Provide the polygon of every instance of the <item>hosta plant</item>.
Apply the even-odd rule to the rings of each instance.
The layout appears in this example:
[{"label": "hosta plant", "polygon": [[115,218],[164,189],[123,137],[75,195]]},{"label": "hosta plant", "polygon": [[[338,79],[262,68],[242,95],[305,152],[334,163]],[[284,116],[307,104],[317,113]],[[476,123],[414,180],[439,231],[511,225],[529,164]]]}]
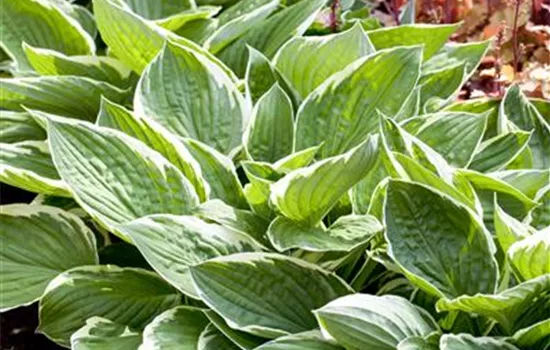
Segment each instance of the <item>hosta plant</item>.
[{"label": "hosta plant", "polygon": [[529,99],[514,85],[501,100],[456,101],[456,96],[488,49],[490,42],[446,43],[458,25],[414,25],[366,30],[366,19],[351,15],[362,2],[342,1],[345,21],[342,32],[315,37],[310,28],[318,13],[330,5],[323,0],[252,0],[232,1],[156,0],[95,0],[87,8],[61,0],[1,0],[0,45],[7,60],[0,84],[1,182],[38,194],[34,201],[0,207],[0,309],[4,311],[39,301],[39,331],[60,345],[77,349],[242,349],[246,350],[485,349],[550,349],[550,103]]}]

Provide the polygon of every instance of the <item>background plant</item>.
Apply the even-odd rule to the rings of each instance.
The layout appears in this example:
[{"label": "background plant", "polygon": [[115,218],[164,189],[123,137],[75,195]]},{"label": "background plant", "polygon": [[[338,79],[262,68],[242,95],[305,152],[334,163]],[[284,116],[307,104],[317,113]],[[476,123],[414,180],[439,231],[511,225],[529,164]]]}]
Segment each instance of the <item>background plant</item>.
[{"label": "background plant", "polygon": [[507,90],[502,100],[455,101],[459,92],[487,52],[490,41],[461,44],[446,43],[459,25],[408,25],[368,30],[368,22],[357,18],[349,2],[341,1],[342,33],[313,36],[315,16],[331,6],[323,1],[244,0],[233,5],[164,0],[151,7],[146,1],[93,0],[93,12],[65,1],[20,0],[0,2],[2,47],[9,58],[9,77],[0,79],[1,181],[38,194],[31,204],[11,204],[1,208],[0,309],[4,311],[39,301],[40,332],[61,345],[75,349],[416,349],[548,349],[550,342],[550,150],[549,102],[527,98],[516,84]]}]

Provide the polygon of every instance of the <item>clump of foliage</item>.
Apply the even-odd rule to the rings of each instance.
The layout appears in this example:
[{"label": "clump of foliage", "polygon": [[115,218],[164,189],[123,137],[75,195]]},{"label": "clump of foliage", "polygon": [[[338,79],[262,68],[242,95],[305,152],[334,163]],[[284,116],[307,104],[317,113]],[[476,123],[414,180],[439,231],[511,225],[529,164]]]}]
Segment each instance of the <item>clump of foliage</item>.
[{"label": "clump of foliage", "polygon": [[550,103],[526,98],[517,86],[510,87],[503,99],[454,102],[457,93],[479,63],[491,43],[445,44],[457,25],[408,25],[365,31],[361,19],[350,15],[345,31],[323,36],[304,36],[318,12],[328,8],[324,0],[245,0],[223,7],[191,1],[93,0],[93,12],[60,0],[2,0],[0,44],[11,60],[4,66],[11,74],[0,82],[2,182],[39,194],[32,203],[2,206],[0,216],[0,310],[7,310],[39,300],[40,331],[59,344],[76,349],[331,349],[549,349],[550,339]]}]

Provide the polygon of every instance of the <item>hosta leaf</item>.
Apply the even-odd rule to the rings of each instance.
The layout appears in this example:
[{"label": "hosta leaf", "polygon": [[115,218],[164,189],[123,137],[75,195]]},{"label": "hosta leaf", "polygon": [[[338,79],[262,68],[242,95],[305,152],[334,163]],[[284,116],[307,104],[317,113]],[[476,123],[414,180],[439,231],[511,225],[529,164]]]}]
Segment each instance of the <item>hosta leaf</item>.
[{"label": "hosta leaf", "polygon": [[205,201],[208,197],[209,193],[209,187],[203,178],[200,166],[187,149],[177,137],[169,132],[153,120],[146,118],[141,118],[121,106],[102,98],[100,111],[97,122],[99,126],[107,127],[121,131],[141,141],[151,148],[157,151],[180,170],[193,185],[201,201]]},{"label": "hosta leaf", "polygon": [[183,139],[184,145],[199,164],[204,178],[210,187],[210,199],[219,199],[232,206],[239,209],[249,209],[234,166],[231,159],[220,153],[213,148],[205,144],[195,140],[189,139]]},{"label": "hosta leaf", "polygon": [[487,123],[486,132],[484,136],[484,141],[499,134],[497,130],[498,108],[500,104],[500,100],[494,99],[473,99],[471,100],[466,100],[457,102],[450,105],[444,108],[444,111],[464,112],[473,113],[488,113],[487,119]]},{"label": "hosta leaf", "polygon": [[285,79],[273,65],[271,61],[263,54],[257,50],[249,46],[248,49],[248,61],[245,75],[247,102],[252,102],[254,103],[270,89],[275,83],[279,84],[291,99],[294,107],[298,107],[298,99],[296,91],[292,88],[289,85]]},{"label": "hosta leaf", "polygon": [[343,69],[349,64],[358,59],[374,52],[372,45],[360,25],[356,24],[350,29],[342,33],[325,36],[313,37],[313,36],[293,38],[280,49],[274,59],[275,65],[280,72],[287,78],[303,99],[306,97],[330,76]]},{"label": "hosta leaf", "polygon": [[139,349],[142,350],[196,350],[200,335],[209,322],[201,309],[185,306],[181,306],[168,310],[159,315],[149,324],[145,328],[143,334],[143,342]]},{"label": "hosta leaf", "polygon": [[[522,320],[526,323],[532,321],[536,322],[540,320],[531,320],[529,317],[529,309],[536,308],[542,306],[537,304],[540,297],[546,294],[550,291],[550,275],[546,275],[525,282],[497,294],[478,294],[471,296],[461,296],[455,299],[440,299],[436,306],[439,311],[452,311],[456,310],[478,314],[498,321],[507,331],[512,331],[517,321]],[[542,319],[546,319],[547,315],[541,315]]]},{"label": "hosta leaf", "polygon": [[83,326],[87,319],[93,316],[99,316],[110,320],[116,323],[126,325],[132,329],[142,329],[158,314],[179,304],[181,296],[170,286],[153,273],[140,269],[120,268],[110,265],[105,266],[92,266],[75,268],[59,275],[49,284],[41,299],[39,313],[40,324],[38,330],[62,345],[68,345],[70,335]]},{"label": "hosta leaf", "polygon": [[495,248],[489,234],[473,212],[449,197],[418,184],[390,180],[387,191],[385,213],[386,237],[389,245],[388,252],[404,271],[409,279],[429,293],[440,296],[456,297],[465,294],[471,295],[480,292],[492,293],[495,289],[498,276],[498,267],[493,256]]},{"label": "hosta leaf", "polygon": [[444,334],[441,339],[440,344],[440,349],[443,350],[519,350],[517,347],[502,340],[489,337],[474,337],[468,334],[460,334],[456,335],[452,334]]},{"label": "hosta leaf", "polygon": [[117,0],[94,0],[94,10],[97,23],[103,39],[117,58],[137,73],[140,74],[143,70],[153,59],[163,47],[166,40],[171,40],[196,52],[201,54],[204,60],[213,62],[221,68],[234,79],[234,75],[217,59],[207,51],[201,47],[186,39],[179,37],[132,12],[128,7],[124,6]]},{"label": "hosta leaf", "polygon": [[376,218],[368,215],[363,216],[353,215],[349,215],[340,217],[327,229],[320,225],[316,227],[303,227],[284,217],[279,217],[272,222],[267,233],[273,246],[280,251],[285,251],[294,248],[298,248],[308,251],[349,251],[360,245],[365,243],[376,234],[382,232],[383,228]]},{"label": "hosta leaf", "polygon": [[94,235],[77,216],[53,207],[37,205],[13,204],[0,207],[0,235],[2,242],[0,246],[0,310],[5,311],[23,305],[31,304],[41,296],[49,282],[60,273],[73,267],[84,265],[92,265],[98,262]]},{"label": "hosta leaf", "polygon": [[422,69],[424,74],[461,63],[465,63],[465,76],[469,76],[476,68],[488,50],[491,44],[491,40],[486,40],[486,41],[470,43],[452,43],[446,44],[432,57],[424,63]]},{"label": "hosta leaf", "polygon": [[[296,259],[276,254],[244,253],[213,259],[191,268],[191,273],[202,300],[225,319],[231,327],[268,338],[315,329],[315,319],[311,311],[322,306],[333,299],[351,292],[350,288],[334,274],[327,272],[312,264]],[[264,286],[270,286],[267,290]]]},{"label": "hosta leaf", "polygon": [[411,336],[425,336],[439,328],[428,313],[401,297],[395,296],[376,296],[365,294],[356,294],[336,299],[314,312],[324,333],[333,338],[347,349],[354,350],[366,349],[370,348],[384,350],[394,350],[400,341]]},{"label": "hosta leaf", "polygon": [[407,120],[407,119],[415,117],[420,113],[420,98],[421,86],[417,86],[417,87],[413,89],[407,98],[403,103],[399,111],[395,115],[393,119],[397,121]]},{"label": "hosta leaf", "polygon": [[319,153],[320,158],[326,158],[346,151],[356,146],[366,138],[368,134],[376,132],[379,120],[377,110],[391,116],[397,112],[405,101],[416,83],[419,72],[421,48],[396,48],[391,50],[384,51],[359,59],[328,79],[309,95],[300,108],[297,115],[295,150],[301,150],[308,147],[316,146],[324,142],[323,146]]},{"label": "hosta leaf", "polygon": [[0,113],[0,128],[2,131],[0,134],[0,143],[15,143],[23,141],[36,140],[42,140],[46,139],[46,131],[33,119],[29,113],[25,112],[16,112],[1,110]]},{"label": "hosta leaf", "polygon": [[194,0],[159,0],[152,3],[147,0],[122,0],[122,2],[126,3],[132,11],[147,19],[157,19],[167,17],[196,7]]},{"label": "hosta leaf", "polygon": [[529,280],[546,274],[550,274],[550,229],[547,228],[532,235],[511,245],[507,252],[510,261],[517,274],[524,280]]},{"label": "hosta leaf", "polygon": [[210,18],[206,19],[201,19],[189,22],[177,31],[176,34],[181,37],[185,38],[201,47],[208,38],[210,36],[214,33],[218,26],[218,22],[217,19]]},{"label": "hosta leaf", "polygon": [[248,12],[245,13],[221,25],[206,41],[204,45],[209,51],[215,54],[239,38],[249,30],[262,22],[272,13],[276,10],[279,4],[279,0],[274,0],[262,4]]},{"label": "hosta leaf", "polygon": [[537,109],[540,114],[546,121],[550,123],[550,102],[544,99],[533,98],[529,99],[529,100],[533,106]]},{"label": "hosta leaf", "polygon": [[[459,168],[465,167],[470,161],[473,155],[474,151],[481,141],[485,128],[486,120],[486,116],[477,114],[454,112],[443,112],[413,120],[403,127],[431,147],[448,161],[450,165]],[[414,124],[420,124],[414,126],[414,131],[409,129]]]},{"label": "hosta leaf", "polygon": [[404,25],[400,26],[383,28],[367,32],[369,38],[377,50],[401,46],[424,45],[423,60],[425,61],[434,55],[445,43],[452,34],[453,34],[460,24],[439,25],[419,24],[414,25]]},{"label": "hosta leaf", "polygon": [[545,350],[548,349],[549,340],[550,334],[550,319],[546,319],[531,326],[520,330],[513,335],[514,342],[519,346],[523,348],[532,349],[536,349],[540,348]]},{"label": "hosta leaf", "polygon": [[161,27],[170,31],[176,32],[189,23],[196,21],[206,20],[216,15],[219,11],[221,7],[209,6],[202,6],[194,9],[188,10],[181,12],[175,14],[155,21],[155,24]]},{"label": "hosta leaf", "polygon": [[138,219],[117,227],[117,229],[132,240],[149,263],[161,276],[181,291],[190,296],[197,297],[189,272],[189,267],[214,257],[249,251],[261,250],[260,245],[247,235],[216,224],[210,224],[191,216],[153,215]]},{"label": "hosta leaf", "polygon": [[256,49],[265,54],[268,58],[272,58],[280,47],[288,40],[294,36],[298,36],[304,33],[313,21],[316,15],[326,1],[323,0],[309,0],[311,1],[299,2],[287,7],[269,18],[252,27],[243,35],[221,51],[217,53],[218,57],[224,62],[239,76],[243,76],[246,68],[247,50],[247,45]]},{"label": "hosta leaf", "polygon": [[494,209],[494,224],[496,236],[497,239],[503,252],[507,252],[511,245],[531,235],[529,225],[522,223],[506,213],[498,204],[495,204]]},{"label": "hosta leaf", "polygon": [[294,125],[292,104],[289,98],[277,83],[258,100],[252,112],[252,116],[243,138],[243,142],[245,150],[251,159],[259,161],[274,162],[292,153],[294,137]]},{"label": "hosta leaf", "polygon": [[240,134],[244,121],[244,99],[231,79],[216,64],[202,59],[201,55],[185,47],[169,42],[146,70],[139,82],[134,103],[137,115],[146,116],[155,120],[178,136],[196,139],[209,145],[226,154],[240,144]]},{"label": "hosta leaf", "polygon": [[314,159],[318,151],[321,146],[314,146],[291,154],[279,160],[273,164],[273,168],[278,172],[285,174],[303,167],[309,166]]},{"label": "hosta leaf", "polygon": [[456,171],[455,176],[461,176],[468,180],[474,188],[481,202],[483,209],[483,218],[485,225],[490,231],[494,231],[493,223],[494,211],[494,200],[496,194],[498,203],[509,215],[519,220],[523,220],[531,210],[538,204],[516,188],[501,180],[496,177],[479,173],[474,171],[460,169]]},{"label": "hosta leaf", "polygon": [[164,42],[164,35],[160,27],[157,27],[132,12],[118,0],[93,0],[94,10],[97,25],[103,39],[108,46],[110,51],[130,68],[139,74],[151,60],[155,57],[162,47]]},{"label": "hosta leaf", "polygon": [[398,178],[423,184],[440,191],[466,205],[475,211],[476,207],[476,203],[470,199],[467,195],[454,186],[449,184],[432,172],[433,171],[428,170],[413,159],[404,155],[397,153],[393,153],[393,159],[399,163],[400,169]]},{"label": "hosta leaf", "polygon": [[231,229],[247,234],[262,243],[266,240],[264,235],[267,230],[269,223],[253,213],[247,210],[237,209],[226,204],[220,200],[210,200],[200,205],[194,212],[195,215],[205,220],[214,222]]},{"label": "hosta leaf", "polygon": [[439,339],[433,339],[433,338],[441,336],[437,333],[432,333],[436,336],[430,337],[432,335],[426,336],[428,337],[413,336],[403,339],[397,346],[397,350],[439,350]]},{"label": "hosta leaf", "polygon": [[107,319],[99,317],[92,317],[87,320],[85,325],[77,331],[71,335],[70,341],[72,350],[106,350],[115,348],[119,350],[136,350],[142,341],[142,337],[140,333],[129,330],[127,326],[115,323]]},{"label": "hosta leaf", "polygon": [[550,152],[547,151],[550,149],[550,125],[541,115],[521,91],[518,85],[512,85],[508,90],[500,107],[499,114],[499,126],[502,131],[506,131],[506,125],[507,121],[511,121],[521,129],[527,131],[533,131],[529,142],[530,149],[533,154],[533,168],[546,169],[550,168]]},{"label": "hosta leaf", "polygon": [[97,56],[67,56],[59,52],[52,50],[33,47],[24,43],[23,48],[27,56],[28,61],[37,72],[43,76],[70,75],[86,77],[93,79],[110,83],[116,86],[123,87],[128,85],[128,81],[131,71],[119,61],[113,58]]},{"label": "hosta leaf", "polygon": [[67,186],[60,177],[52,161],[47,144],[43,141],[26,141],[18,143],[8,144],[0,143],[0,180],[4,183],[33,192],[66,197],[70,197],[70,193]]},{"label": "hosta leaf", "polygon": [[112,101],[121,103],[126,100],[129,95],[129,91],[118,88],[107,83],[84,77],[72,76],[45,76],[41,77],[0,79],[0,108],[22,111],[26,108],[41,110],[46,112],[84,120],[94,120],[99,110],[99,104],[102,95]]},{"label": "hosta leaf", "polygon": [[53,49],[69,55],[86,55],[93,54],[95,50],[93,39],[89,36],[75,19],[65,15],[61,9],[53,2],[44,0],[19,0],[17,1],[2,1],[0,5],[0,42],[2,47],[15,62],[18,70],[31,70],[22,46],[23,41],[34,46]]},{"label": "hosta leaf", "polygon": [[515,131],[496,136],[482,143],[474,155],[471,163],[468,167],[471,169],[481,172],[488,172],[502,170],[509,164],[526,148],[532,134],[522,131]]},{"label": "hosta leaf", "polygon": [[199,350],[240,350],[240,348],[219,331],[219,330],[211,323],[205,327],[199,338],[196,349]]},{"label": "hosta leaf", "polygon": [[303,332],[281,337],[264,344],[254,350],[342,350],[343,348],[333,341],[326,340],[318,330],[313,330],[311,331]]},{"label": "hosta leaf", "polygon": [[77,202],[95,219],[108,228],[144,216],[157,213],[178,214],[190,213],[198,204],[198,198],[192,186],[182,173],[158,153],[139,141],[118,131],[80,122],[69,122],[49,119],[48,124],[48,134],[53,160],[62,178],[68,185]]},{"label": "hosta leaf", "polygon": [[209,310],[204,312],[211,323],[215,325],[217,329],[221,332],[229,339],[238,346],[239,349],[248,350],[257,349],[255,348],[268,340],[255,336],[249,333],[247,333],[231,328],[223,318],[212,310]]},{"label": "hosta leaf", "polygon": [[541,191],[544,192],[544,187],[550,185],[550,169],[543,170],[539,169],[522,169],[518,170],[511,170],[495,172],[490,174],[491,176],[507,183],[519,190],[528,197],[536,200],[536,197],[540,195]]},{"label": "hosta leaf", "polygon": [[418,83],[421,86],[420,91],[420,108],[426,112],[431,112],[439,110],[442,107],[458,93],[465,79],[465,63],[460,63],[460,64],[422,75]]},{"label": "hosta leaf", "polygon": [[303,225],[315,226],[330,210],[346,192],[362,178],[366,175],[369,170],[375,163],[378,151],[377,140],[371,136],[368,140],[343,155],[332,157],[316,163],[306,168],[295,170],[276,182],[271,188],[271,194],[270,201],[283,215],[292,220]]},{"label": "hosta leaf", "polygon": [[550,183],[541,189],[535,200],[540,203],[539,207],[535,208],[531,213],[532,219],[531,225],[539,229],[542,229],[546,227],[550,226]]},{"label": "hosta leaf", "polygon": [[[222,11],[217,18],[221,26],[255,9],[273,1],[274,0],[241,0],[243,1],[238,1],[234,4],[229,4],[230,6]],[[213,1],[211,0],[205,0],[208,1]]]}]

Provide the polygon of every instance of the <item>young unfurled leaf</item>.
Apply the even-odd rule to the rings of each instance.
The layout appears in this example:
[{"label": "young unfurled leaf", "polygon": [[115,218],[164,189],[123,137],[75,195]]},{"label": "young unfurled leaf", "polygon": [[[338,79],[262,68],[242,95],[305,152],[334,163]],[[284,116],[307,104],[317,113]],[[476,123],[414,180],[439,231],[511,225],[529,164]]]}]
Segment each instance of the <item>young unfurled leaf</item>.
[{"label": "young unfurled leaf", "polygon": [[390,181],[387,191],[385,213],[386,237],[389,245],[388,252],[404,271],[409,279],[428,293],[440,296],[457,297],[464,294],[471,295],[478,293],[491,293],[495,291],[498,275],[498,268],[494,258],[495,248],[489,233],[474,213],[448,196],[418,184],[399,181]]},{"label": "young unfurled leaf", "polygon": [[375,164],[378,152],[378,146],[376,138],[370,137],[365,142],[345,154],[320,161],[308,167],[291,172],[274,184],[271,189],[270,202],[287,218],[310,227],[318,224],[321,220],[347,191],[369,172],[370,168]]},{"label": "young unfurled leaf", "polygon": [[404,25],[400,26],[383,28],[367,32],[369,38],[377,50],[396,47],[397,46],[404,46],[423,45],[424,47],[423,58],[424,62],[434,55],[445,43],[452,34],[453,34],[460,24],[439,25],[419,24],[414,25]]},{"label": "young unfurled leaf", "polygon": [[0,143],[0,180],[5,183],[32,192],[58,196],[70,197],[71,195],[66,184],[61,178],[53,163],[46,141],[25,141],[11,144]]},{"label": "young unfurled leaf", "polygon": [[268,92],[259,99],[252,113],[252,117],[246,130],[243,137],[243,142],[246,152],[253,160],[269,162],[273,163],[292,153],[294,137],[294,125],[292,104],[289,98],[279,85],[275,84]]},{"label": "young unfurled leaf", "polygon": [[0,107],[7,109],[19,111],[29,108],[73,118],[93,121],[98,114],[101,95],[114,102],[123,103],[129,96],[129,91],[118,88],[107,83],[84,77],[74,76],[45,76],[41,77],[0,79]]},{"label": "young unfurled leaf", "polygon": [[547,347],[550,334],[550,319],[546,319],[535,324],[529,327],[527,327],[516,332],[513,336],[513,342],[522,348],[534,349]]},{"label": "young unfurled leaf", "polygon": [[293,37],[302,35],[313,21],[316,15],[326,1],[323,0],[309,0],[311,1],[299,2],[289,6],[249,29],[246,33],[219,52],[216,55],[231,68],[235,72],[237,76],[243,76],[246,68],[247,46],[253,47],[261,52],[271,59],[282,45],[288,40]]},{"label": "young unfurled leaf", "polygon": [[240,134],[245,122],[244,99],[229,76],[224,73],[216,64],[202,59],[201,55],[183,46],[169,42],[147,68],[143,74],[138,85],[134,103],[137,115],[153,119],[173,133],[181,137],[188,137],[198,140],[211,146],[223,153],[227,154],[240,144]]},{"label": "young unfurled leaf", "polygon": [[331,338],[333,338],[347,349],[357,350],[370,348],[384,350],[394,350],[399,342],[408,337],[415,336],[425,336],[437,330],[438,326],[428,313],[401,297],[387,295],[383,296],[376,296],[365,294],[356,294],[336,299],[314,312],[318,320],[324,334]]},{"label": "young unfurled leaf", "polygon": [[87,320],[85,325],[77,331],[71,335],[70,344],[72,350],[105,350],[113,348],[120,350],[136,350],[142,341],[142,337],[140,333],[131,331],[127,326],[115,323],[107,319],[99,317],[92,317]]},{"label": "young unfurled leaf", "polygon": [[302,98],[306,97],[329,77],[335,73],[341,70],[354,61],[364,56],[374,53],[374,48],[360,26],[356,24],[350,29],[342,33],[316,37],[310,36],[293,38],[280,49],[274,59],[275,65],[280,72],[286,77]]},{"label": "young unfurled leaf", "polygon": [[0,267],[0,310],[5,311],[20,306],[32,303],[41,296],[49,282],[60,273],[77,266],[97,264],[98,260],[94,236],[91,230],[75,215],[50,206],[18,204],[0,206]]},{"label": "young unfurled leaf", "polygon": [[[84,209],[95,219],[108,228],[144,216],[157,213],[176,214],[189,214],[198,204],[198,198],[192,185],[179,170],[158,153],[139,141],[121,132],[81,122],[63,121],[59,118],[50,118],[48,125],[49,141],[53,159],[62,179],[66,182],[75,198]],[[111,152],[114,148],[118,152]]]},{"label": "young unfurled leaf", "polygon": [[298,259],[276,254],[252,253],[243,253],[210,260],[191,268],[191,274],[202,300],[225,319],[231,327],[264,337],[269,338],[305,331],[315,328],[316,324],[315,319],[311,311],[338,297],[352,292],[351,288],[337,276],[323,270],[317,266]]},{"label": "young unfurled leaf", "polygon": [[0,42],[2,47],[15,62],[18,70],[32,70],[32,66],[28,62],[22,46],[22,42],[38,47],[53,49],[69,55],[89,55],[94,53],[95,47],[93,39],[81,26],[76,20],[66,15],[63,11],[54,1],[40,0],[18,0],[16,1],[1,1],[0,6]]},{"label": "young unfurled leaf", "polygon": [[349,150],[363,141],[369,134],[377,132],[379,120],[377,110],[385,114],[390,115],[397,113],[416,84],[419,75],[421,48],[398,48],[382,51],[360,59],[349,65],[343,70],[329,78],[307,97],[298,111],[296,126],[295,149],[300,150],[324,143],[319,153],[320,159],[336,155]]},{"label": "young unfurled leaf", "polygon": [[197,298],[197,293],[193,285],[189,271],[189,267],[211,258],[241,252],[261,250],[261,246],[246,234],[215,224],[209,224],[198,218],[190,216],[158,215],[151,215],[117,226],[117,230],[131,239],[154,269],[169,282],[185,294]]},{"label": "young unfurled leaf", "polygon": [[521,240],[511,245],[507,251],[510,262],[517,273],[523,280],[529,280],[546,274],[550,274],[550,228],[547,228]]},{"label": "young unfurled leaf", "polygon": [[142,350],[165,350],[169,349],[192,350],[196,350],[198,341],[201,334],[209,322],[204,314],[202,309],[184,306],[179,306],[166,311],[159,315],[150,323],[145,328],[143,332],[143,342],[139,348]]},{"label": "young unfurled leaf", "polygon": [[40,321],[39,330],[50,338],[64,345],[68,345],[70,336],[85,324],[87,319],[93,316],[102,317],[137,330],[143,329],[156,315],[179,304],[181,296],[169,285],[156,275],[144,270],[127,268],[123,269],[110,265],[105,266],[95,266],[79,267],[60,274],[48,285],[40,301],[39,317]]},{"label": "young unfurled leaf", "polygon": [[97,125],[110,128],[121,131],[141,141],[154,150],[158,151],[162,155],[182,172],[193,185],[201,201],[208,199],[210,189],[204,178],[199,164],[183,144],[181,140],[169,132],[153,120],[146,118],[141,118],[137,116],[123,107],[105,99],[102,99],[100,112],[98,118]]},{"label": "young unfurled leaf", "polygon": [[[547,318],[547,309],[544,308],[545,299],[540,297],[547,294],[550,290],[550,275],[545,275],[534,279],[530,280],[496,294],[488,294],[464,295],[454,299],[440,299],[436,306],[439,311],[452,311],[456,310],[478,314],[496,320],[507,332],[511,333],[519,329],[521,324],[526,325],[530,325]],[[538,315],[532,310],[540,310]]]}]

